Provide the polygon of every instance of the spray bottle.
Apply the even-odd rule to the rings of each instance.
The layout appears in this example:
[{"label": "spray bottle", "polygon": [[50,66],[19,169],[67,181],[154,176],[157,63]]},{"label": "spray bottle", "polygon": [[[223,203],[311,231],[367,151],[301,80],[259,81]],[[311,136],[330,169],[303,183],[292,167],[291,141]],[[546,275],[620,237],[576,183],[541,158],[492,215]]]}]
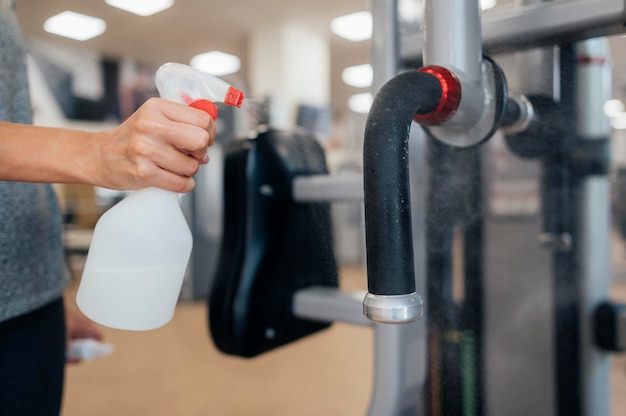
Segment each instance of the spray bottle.
[{"label": "spray bottle", "polygon": [[[147,188],[133,193],[103,214],[96,225],[76,299],[77,305],[86,316],[97,323],[114,328],[132,330],[150,330],[164,325],[172,319],[192,248],[192,236],[179,204],[178,194],[155,188]],[[224,81],[186,65],[169,63],[159,68],[156,74],[156,85],[161,97],[205,110],[215,119],[217,115],[217,108],[212,102],[222,102],[240,108],[245,95]]]}]

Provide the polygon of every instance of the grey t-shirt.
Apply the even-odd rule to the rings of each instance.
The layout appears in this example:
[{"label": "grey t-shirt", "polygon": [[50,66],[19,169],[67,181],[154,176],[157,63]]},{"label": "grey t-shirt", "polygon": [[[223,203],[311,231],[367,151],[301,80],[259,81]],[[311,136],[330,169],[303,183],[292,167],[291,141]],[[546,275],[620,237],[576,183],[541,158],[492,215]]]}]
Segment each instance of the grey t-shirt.
[{"label": "grey t-shirt", "polygon": [[[62,218],[54,190],[51,185],[0,181],[0,322],[36,309],[61,296],[68,282],[68,275],[64,260],[62,241]],[[26,124],[31,123],[31,109],[28,90],[24,48],[13,11],[12,1],[0,0],[0,120]]]}]

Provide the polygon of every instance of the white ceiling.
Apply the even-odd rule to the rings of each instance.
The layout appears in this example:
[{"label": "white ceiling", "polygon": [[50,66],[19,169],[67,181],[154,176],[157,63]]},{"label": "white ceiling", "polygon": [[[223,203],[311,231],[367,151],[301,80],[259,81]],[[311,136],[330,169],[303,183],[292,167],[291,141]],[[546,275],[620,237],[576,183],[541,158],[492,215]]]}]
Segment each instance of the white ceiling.
[{"label": "white ceiling", "polygon": [[[369,62],[369,42],[352,43],[331,34],[329,27],[332,18],[368,8],[368,0],[177,0],[172,8],[148,17],[142,17],[108,6],[104,0],[16,0],[16,9],[21,28],[27,39],[36,39],[68,46],[96,51],[110,57],[131,57],[147,63],[160,64],[171,61],[186,63],[196,54],[212,50],[220,50],[240,56],[244,65],[239,77],[246,78],[245,60],[247,40],[255,28],[276,24],[285,19],[315,26],[328,33],[331,44],[333,107],[343,105],[350,94],[364,91],[344,86],[339,80],[339,74],[342,67]],[[43,29],[43,23],[47,18],[65,10],[70,10],[102,18],[107,22],[107,31],[102,35],[85,42],[79,42],[46,33]]]},{"label": "white ceiling", "polygon": [[[369,0],[177,0],[172,8],[148,17],[140,17],[109,6],[102,0],[16,0],[18,18],[26,39],[37,39],[73,47],[94,50],[110,57],[132,57],[138,60],[158,65],[170,61],[187,63],[193,55],[210,50],[220,50],[237,55],[242,59],[244,66],[238,76],[245,81],[247,68],[245,67],[247,40],[256,28],[288,20],[316,26],[327,32],[331,47],[331,95],[333,108],[344,108],[348,97],[355,93],[364,91],[344,85],[340,80],[340,72],[344,67],[368,62],[370,45],[368,41],[355,43],[344,40],[330,33],[329,27],[331,18],[369,8]],[[43,23],[47,18],[64,10],[71,10],[103,18],[107,23],[108,29],[103,35],[84,42],[79,42],[46,33],[43,29]],[[626,80],[620,75],[626,67],[620,54],[613,53],[617,88],[626,84]],[[498,0],[498,4],[510,7],[515,0]]]},{"label": "white ceiling", "polygon": [[71,10],[102,18],[107,22],[108,31],[103,35],[79,45],[95,49],[106,54],[130,56],[151,61],[181,60],[186,62],[194,54],[212,49],[220,49],[233,52],[240,52],[244,49],[248,34],[256,28],[271,25],[287,19],[327,28],[333,17],[367,8],[367,0],[227,0],[218,1],[196,0],[177,0],[172,8],[148,17],[141,17],[109,6],[102,0],[62,0],[52,1],[30,0],[17,0],[17,11],[22,29],[27,36],[52,39],[69,44],[79,44],[46,33],[42,29],[45,19],[64,10]]}]

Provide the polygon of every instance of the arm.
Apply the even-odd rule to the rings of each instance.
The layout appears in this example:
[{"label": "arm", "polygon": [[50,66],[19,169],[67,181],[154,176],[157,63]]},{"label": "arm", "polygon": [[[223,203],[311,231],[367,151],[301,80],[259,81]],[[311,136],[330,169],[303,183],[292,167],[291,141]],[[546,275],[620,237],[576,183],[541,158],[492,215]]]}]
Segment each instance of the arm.
[{"label": "arm", "polygon": [[176,192],[187,192],[194,187],[193,175],[197,172],[199,165],[208,161],[207,148],[215,140],[215,126],[210,116],[202,111],[159,98],[152,98],[140,107],[130,118],[113,130],[95,133],[64,129],[40,127],[0,122],[0,180],[30,182],[83,183],[121,190],[130,190],[153,186]]}]

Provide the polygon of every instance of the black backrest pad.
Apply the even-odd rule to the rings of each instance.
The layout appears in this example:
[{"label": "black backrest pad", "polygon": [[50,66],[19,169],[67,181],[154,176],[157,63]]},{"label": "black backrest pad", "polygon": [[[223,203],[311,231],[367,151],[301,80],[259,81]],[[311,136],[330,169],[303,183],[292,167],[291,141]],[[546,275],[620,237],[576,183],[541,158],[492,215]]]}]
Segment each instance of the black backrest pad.
[{"label": "black backrest pad", "polygon": [[219,262],[209,301],[209,318],[211,335],[217,347],[224,353],[246,357],[251,357],[293,341],[324,328],[330,324],[298,319],[292,315],[292,296],[298,289],[315,285],[336,287],[338,283],[333,247],[329,203],[296,203],[292,197],[291,185],[295,176],[327,174],[324,152],[315,139],[300,134],[268,130],[253,140],[230,142],[226,148],[224,168],[224,231]]}]

